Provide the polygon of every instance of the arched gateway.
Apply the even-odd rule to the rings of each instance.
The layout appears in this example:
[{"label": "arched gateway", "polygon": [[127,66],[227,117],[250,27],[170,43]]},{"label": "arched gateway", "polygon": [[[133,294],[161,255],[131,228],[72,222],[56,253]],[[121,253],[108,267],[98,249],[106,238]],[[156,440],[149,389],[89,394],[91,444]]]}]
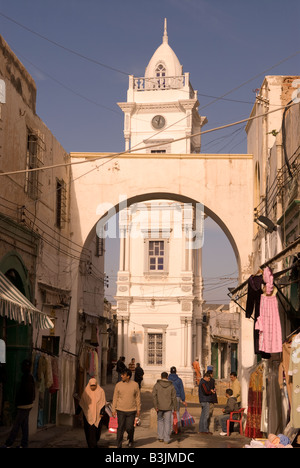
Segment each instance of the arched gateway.
[{"label": "arched gateway", "polygon": [[[133,204],[161,199],[183,203],[189,206],[203,205],[204,213],[209,216],[220,226],[227,236],[236,255],[240,281],[244,281],[251,273],[250,266],[250,257],[252,249],[253,219],[253,208],[252,159],[251,155],[189,154],[124,154],[117,156],[111,154],[71,153],[72,161],[78,163],[73,166],[73,186],[74,195],[72,199],[73,241],[84,246],[86,241],[95,234],[96,228],[100,226],[116,213]],[[247,367],[253,364],[249,347],[252,343],[252,324],[241,315],[240,363]],[[69,334],[76,331],[76,319],[78,311],[74,310],[70,315]],[[77,278],[74,278],[72,297],[78,297]],[[190,342],[188,356],[192,357],[192,346]],[[76,269],[74,265],[74,271],[76,276]],[[72,301],[73,307],[76,301]]]},{"label": "arched gateway", "polygon": [[[249,276],[253,228],[253,177],[252,156],[243,154],[201,154],[201,129],[208,119],[199,115],[197,93],[190,84],[189,73],[183,73],[182,66],[168,42],[166,19],[162,43],[156,50],[146,68],[144,77],[137,78],[130,76],[126,102],[117,103],[124,113],[124,130],[125,152],[121,154],[85,153],[71,153],[72,162],[73,192],[71,199],[73,241],[83,246],[88,245],[98,226],[98,235],[102,232],[101,225],[111,216],[120,211],[120,264],[117,283],[118,355],[125,355],[127,362],[133,357],[145,367],[145,382],[153,383],[162,371],[176,364],[186,384],[193,384],[191,366],[193,358],[198,355],[201,363],[202,309],[203,300],[202,293],[201,246],[195,248],[194,239],[199,235],[197,223],[203,212],[214,220],[227,235],[236,256],[240,282]],[[246,346],[252,337],[252,331],[243,320],[241,324],[240,363],[252,365]],[[71,303],[73,308],[80,303],[80,280],[74,277],[72,297],[79,298]],[[73,310],[71,316],[75,337],[77,311]],[[133,238],[132,234],[138,226],[142,237],[138,240]],[[149,210],[154,220],[150,230],[148,224]],[[166,226],[166,213],[170,222]]]},{"label": "arched gateway", "polygon": [[253,195],[252,156],[245,154],[171,154],[156,155],[142,154],[126,154],[119,155],[104,153],[71,153],[72,161],[78,163],[73,166],[73,191],[76,196],[71,198],[75,203],[72,207],[73,219],[75,218],[77,228],[72,231],[78,236],[78,241],[83,244],[92,230],[102,217],[108,218],[131,204],[148,200],[165,198],[191,204],[199,203],[203,205],[205,214],[209,216],[218,224],[228,237],[236,256],[240,278],[249,272],[249,256],[251,252],[253,228]]}]

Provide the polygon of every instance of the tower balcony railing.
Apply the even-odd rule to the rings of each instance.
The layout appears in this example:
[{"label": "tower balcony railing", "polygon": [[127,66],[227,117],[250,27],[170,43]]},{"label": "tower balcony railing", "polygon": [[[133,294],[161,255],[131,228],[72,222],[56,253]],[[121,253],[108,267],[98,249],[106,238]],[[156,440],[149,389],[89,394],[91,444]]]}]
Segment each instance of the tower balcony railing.
[{"label": "tower balcony railing", "polygon": [[189,93],[189,97],[190,99],[195,97],[195,93],[189,81],[189,73],[185,73],[184,75],[178,76],[170,76],[148,77],[132,77],[132,86],[134,90],[138,92],[147,91],[157,91],[177,89],[186,89]]}]

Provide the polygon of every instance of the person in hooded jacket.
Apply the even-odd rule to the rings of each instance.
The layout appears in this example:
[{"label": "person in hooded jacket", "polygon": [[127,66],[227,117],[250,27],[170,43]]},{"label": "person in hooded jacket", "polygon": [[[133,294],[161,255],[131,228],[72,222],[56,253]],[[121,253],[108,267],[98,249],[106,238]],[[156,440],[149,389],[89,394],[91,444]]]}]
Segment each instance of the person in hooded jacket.
[{"label": "person in hooded jacket", "polygon": [[161,374],[161,379],[157,380],[157,383],[154,385],[152,393],[153,399],[153,405],[157,412],[157,422],[158,440],[169,445],[172,428],[172,413],[177,410],[177,404],[176,391],[174,386],[171,381],[168,380],[168,375],[166,371]]},{"label": "person in hooded jacket", "polygon": [[172,382],[174,386],[176,391],[177,403],[177,414],[178,426],[178,430],[180,430],[180,401],[182,402],[184,406],[188,406],[185,400],[185,393],[183,384],[182,380],[176,373],[177,371],[175,366],[171,367],[169,377],[168,375],[168,380]]}]

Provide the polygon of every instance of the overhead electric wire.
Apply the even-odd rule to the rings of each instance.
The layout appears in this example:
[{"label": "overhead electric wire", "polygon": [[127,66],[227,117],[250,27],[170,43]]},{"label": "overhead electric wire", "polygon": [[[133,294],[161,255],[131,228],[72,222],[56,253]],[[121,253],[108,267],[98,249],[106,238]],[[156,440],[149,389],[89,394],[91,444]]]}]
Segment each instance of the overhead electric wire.
[{"label": "overhead electric wire", "polygon": [[17,21],[1,12],[0,11],[0,16],[1,16],[22,28],[42,39],[64,50],[85,60],[100,66],[124,75],[129,76],[129,73],[126,72],[117,68],[110,66],[90,57],[88,57],[53,40],[37,32]]},{"label": "overhead electric wire", "polygon": [[[197,132],[191,135],[189,135],[175,139],[171,142],[176,142],[193,138],[196,136],[201,136],[205,134],[210,133],[228,128],[266,116],[272,113],[277,112],[285,108],[285,106],[280,107],[280,108],[266,112],[266,113],[246,118],[236,122],[231,123],[211,129],[204,131]],[[90,158],[83,161],[79,161],[67,163],[63,163],[49,166],[44,166],[36,168],[30,169],[24,169],[16,171],[4,172],[0,172],[0,176],[17,175],[17,174],[34,172],[47,170],[48,169],[52,169],[60,167],[64,167],[81,164],[94,162],[108,158],[107,155],[99,157],[95,156]],[[161,145],[161,143],[158,143],[150,145],[135,149],[131,149],[113,154],[109,156],[109,162],[113,159],[120,156],[130,154],[131,152],[142,151],[146,149],[150,149]],[[100,165],[93,169],[93,170],[97,169],[108,162],[107,161]],[[201,157],[201,153],[197,154],[194,158]],[[292,105],[296,105],[296,103]]]},{"label": "overhead electric wire", "polygon": [[[1,16],[34,35],[70,53],[90,62],[118,73],[128,76],[132,75],[132,74],[106,64],[95,59],[87,56],[63,45],[39,33],[19,22],[1,12],[0,11],[0,16]],[[262,75],[264,75],[281,64],[295,57],[300,54],[300,50],[282,59],[278,62],[270,67],[259,73],[250,78],[234,88],[233,88],[221,96],[216,97],[202,94],[198,95],[215,98],[214,100],[199,108],[203,109],[211,105],[220,100],[229,100],[225,97],[234,92]],[[231,100],[233,101],[245,103],[250,103],[250,102],[235,100]]]}]

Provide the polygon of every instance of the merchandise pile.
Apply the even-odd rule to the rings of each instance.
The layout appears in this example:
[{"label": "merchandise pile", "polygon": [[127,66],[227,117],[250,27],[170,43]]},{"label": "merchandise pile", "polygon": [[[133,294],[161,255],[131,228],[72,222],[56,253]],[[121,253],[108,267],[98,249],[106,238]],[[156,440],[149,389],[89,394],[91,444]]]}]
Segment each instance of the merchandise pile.
[{"label": "merchandise pile", "polygon": [[246,445],[245,444],[245,448],[294,448],[292,447],[290,439],[286,436],[282,434],[274,435],[276,434],[269,434],[268,438],[266,439],[252,439],[250,443]]}]

